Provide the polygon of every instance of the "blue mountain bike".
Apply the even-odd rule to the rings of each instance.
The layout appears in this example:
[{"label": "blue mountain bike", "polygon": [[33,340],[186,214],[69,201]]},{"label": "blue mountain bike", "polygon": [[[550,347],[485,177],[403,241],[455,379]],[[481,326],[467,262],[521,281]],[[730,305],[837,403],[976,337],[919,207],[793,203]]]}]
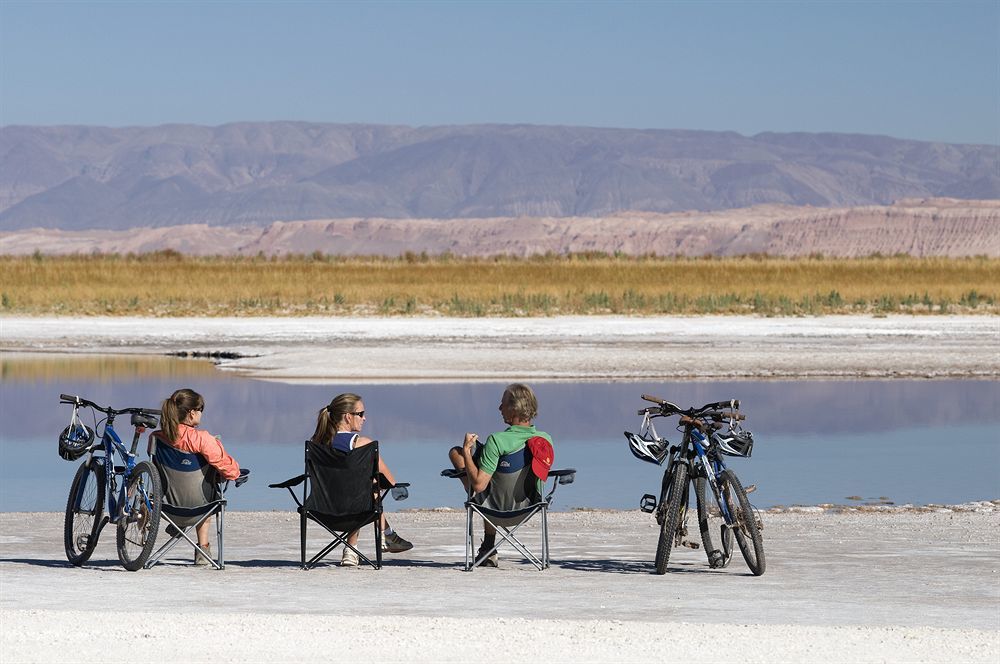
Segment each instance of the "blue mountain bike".
[{"label": "blue mountain bike", "polygon": [[[162,491],[158,472],[149,461],[136,462],[136,450],[140,436],[147,428],[155,428],[160,411],[146,408],[113,409],[73,395],[60,394],[60,403],[73,405],[71,421],[59,436],[59,453],[62,458],[72,461],[87,456],[75,474],[70,490],[65,514],[64,541],[67,558],[75,566],[83,565],[92,555],[104,526],[109,522],[117,525],[117,548],[120,561],[127,570],[134,571],[142,568],[152,551],[158,531],[162,501]],[[134,434],[131,447],[127,449],[113,427],[116,416],[130,413]],[[83,424],[79,416],[80,408],[90,408],[94,416],[94,428]],[[100,440],[95,442],[95,431],[101,427]],[[105,417],[98,423],[96,413],[102,413]]]},{"label": "blue mountain bike", "polygon": [[[709,403],[697,408],[683,409],[672,403],[651,395],[642,395],[642,399],[659,405],[638,410],[643,419],[639,434],[625,432],[631,452],[641,460],[660,465],[667,461],[659,497],[649,494],[642,496],[640,507],[645,512],[654,514],[660,529],[655,560],[656,574],[665,574],[672,547],[680,545],[698,549],[698,544],[686,539],[690,499],[689,484],[694,484],[700,535],[711,568],[722,568],[728,565],[732,556],[734,536],[750,571],[757,577],[765,572],[765,561],[761,533],[763,525],[759,515],[750,503],[739,479],[724,463],[723,456],[750,457],[753,445],[753,435],[739,424],[746,417],[738,412],[739,400]],[[680,415],[677,429],[683,433],[680,445],[671,445],[667,439],[657,435],[652,419]],[[713,517],[717,514],[721,518],[720,537],[721,549],[715,548],[711,534]],[[707,499],[706,485],[710,486],[715,505],[710,505]]]}]

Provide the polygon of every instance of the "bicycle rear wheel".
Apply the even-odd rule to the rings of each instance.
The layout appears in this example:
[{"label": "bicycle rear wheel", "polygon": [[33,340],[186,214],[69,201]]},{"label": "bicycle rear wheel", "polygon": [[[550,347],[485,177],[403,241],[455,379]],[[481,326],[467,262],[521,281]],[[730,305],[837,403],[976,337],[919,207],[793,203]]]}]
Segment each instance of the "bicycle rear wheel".
[{"label": "bicycle rear wheel", "polygon": [[676,532],[680,521],[682,500],[688,491],[688,467],[683,463],[676,463],[673,467],[673,473],[665,500],[665,510],[663,514],[655,559],[655,573],[661,575],[665,573],[670,554],[674,544]]},{"label": "bicycle rear wheel", "polygon": [[[698,477],[694,480],[698,515],[699,528],[704,548],[711,568],[725,568],[731,560],[733,548],[733,539],[732,530],[721,517],[721,508],[718,516],[711,514],[710,501],[706,495],[706,487],[708,483],[706,477]],[[721,549],[715,549],[711,531],[714,525],[719,525]],[[717,502],[717,498],[713,492],[711,500]]]},{"label": "bicycle rear wheel", "polygon": [[751,506],[740,481],[732,470],[726,469],[720,477],[720,489],[728,509],[734,520],[733,528],[736,539],[743,556],[751,572],[757,576],[762,575],[765,570],[765,560],[760,530],[755,512]]},{"label": "bicycle rear wheel", "polygon": [[103,466],[92,458],[80,465],[73,479],[67,502],[64,526],[64,545],[68,561],[75,566],[83,565],[91,556],[96,546],[101,528],[105,495],[105,480]]},{"label": "bicycle rear wheel", "polygon": [[162,493],[158,472],[148,461],[137,463],[127,480],[125,501],[117,524],[117,543],[119,558],[123,566],[130,571],[141,569],[151,554],[158,531],[162,501]]}]

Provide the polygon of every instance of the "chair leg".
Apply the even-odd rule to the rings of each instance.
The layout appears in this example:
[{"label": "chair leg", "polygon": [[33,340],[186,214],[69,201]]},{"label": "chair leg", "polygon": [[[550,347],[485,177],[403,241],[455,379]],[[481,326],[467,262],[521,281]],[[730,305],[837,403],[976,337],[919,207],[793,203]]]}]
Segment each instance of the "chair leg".
[{"label": "chair leg", "polygon": [[541,510],[541,524],[542,546],[542,562],[545,569],[549,568],[549,556],[547,518],[547,510],[544,505]]},{"label": "chair leg", "polygon": [[473,568],[473,558],[472,560],[474,543],[473,532],[473,511],[471,507],[467,507],[466,541],[465,571],[471,571]]},{"label": "chair leg", "polygon": [[224,517],[225,507],[222,506],[216,516],[218,551],[218,562],[221,570],[225,568],[224,548],[224,539],[223,535],[224,531]]},{"label": "chair leg", "polygon": [[301,555],[301,565],[302,569],[308,569],[306,565],[306,537],[307,519],[304,511],[300,516],[300,533]]},{"label": "chair leg", "polygon": [[376,518],[373,523],[375,534],[375,547],[377,564],[376,565],[376,569],[381,569],[382,563],[381,528],[380,523],[380,519]]}]

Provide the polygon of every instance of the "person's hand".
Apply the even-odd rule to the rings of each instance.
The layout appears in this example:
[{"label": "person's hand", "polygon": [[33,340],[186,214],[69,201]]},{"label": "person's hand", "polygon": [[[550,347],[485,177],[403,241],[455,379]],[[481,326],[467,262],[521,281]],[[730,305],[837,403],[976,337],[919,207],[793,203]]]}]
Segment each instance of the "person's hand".
[{"label": "person's hand", "polygon": [[465,450],[471,451],[472,449],[478,441],[478,435],[474,433],[466,433],[463,446]]}]

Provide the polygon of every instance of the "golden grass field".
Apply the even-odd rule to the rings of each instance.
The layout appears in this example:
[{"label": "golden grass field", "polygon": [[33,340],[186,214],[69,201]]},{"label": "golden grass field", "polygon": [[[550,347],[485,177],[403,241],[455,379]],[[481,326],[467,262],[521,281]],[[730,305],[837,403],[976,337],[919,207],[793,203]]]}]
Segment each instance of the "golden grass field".
[{"label": "golden grass field", "polygon": [[731,258],[672,258],[611,256],[603,254],[478,259],[408,254],[400,257],[341,257],[321,255],[281,257],[190,257],[167,251],[138,255],[0,257],[0,311],[13,314],[44,315],[263,316],[326,315],[375,315],[542,316],[561,314],[724,314],[803,315],[850,313],[1000,313],[1000,258],[949,258],[871,257],[858,259],[745,257]]}]

